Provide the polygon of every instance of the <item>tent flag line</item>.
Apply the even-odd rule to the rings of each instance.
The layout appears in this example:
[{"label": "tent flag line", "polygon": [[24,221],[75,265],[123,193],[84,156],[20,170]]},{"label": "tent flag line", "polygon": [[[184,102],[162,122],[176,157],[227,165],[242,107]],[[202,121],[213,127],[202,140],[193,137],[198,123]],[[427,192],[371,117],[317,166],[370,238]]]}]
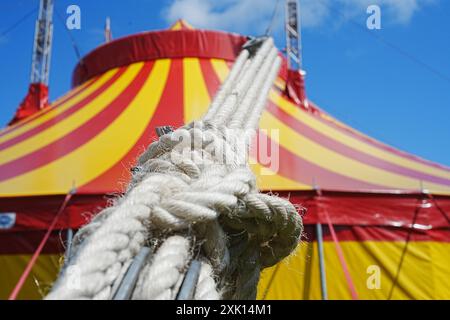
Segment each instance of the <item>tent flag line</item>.
[{"label": "tent flag line", "polygon": [[49,227],[36,250],[28,263],[19,280],[10,295],[8,300],[16,300],[18,295],[37,260],[51,234],[55,227],[58,220],[64,211],[69,202],[72,197],[76,192],[76,188],[72,188],[67,194],[64,200]]}]

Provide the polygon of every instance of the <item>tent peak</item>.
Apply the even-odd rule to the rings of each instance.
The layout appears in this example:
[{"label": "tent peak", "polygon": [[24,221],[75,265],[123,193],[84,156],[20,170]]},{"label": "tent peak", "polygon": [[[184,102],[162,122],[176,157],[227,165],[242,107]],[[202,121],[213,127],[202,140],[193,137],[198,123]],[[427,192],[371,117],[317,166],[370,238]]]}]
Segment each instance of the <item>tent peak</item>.
[{"label": "tent peak", "polygon": [[192,25],[185,20],[183,19],[179,19],[169,27],[169,30],[193,30],[194,28]]}]

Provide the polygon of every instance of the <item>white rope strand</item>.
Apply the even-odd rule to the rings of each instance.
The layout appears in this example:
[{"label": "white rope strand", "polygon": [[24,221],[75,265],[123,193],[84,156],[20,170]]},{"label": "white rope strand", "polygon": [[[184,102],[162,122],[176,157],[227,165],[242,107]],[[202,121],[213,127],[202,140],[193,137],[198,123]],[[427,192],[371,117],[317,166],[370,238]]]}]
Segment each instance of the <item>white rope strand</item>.
[{"label": "white rope strand", "polygon": [[216,114],[214,118],[215,119],[211,119],[211,123],[216,126],[226,126],[229,118],[234,112],[238,102],[242,100],[244,96],[251,84],[256,73],[259,69],[264,60],[273,46],[273,39],[269,37],[262,45],[260,49],[252,59],[247,71],[243,75],[243,76],[236,85],[236,86],[232,91]]},{"label": "white rope strand", "polygon": [[266,81],[263,87],[260,92],[254,108],[250,112],[248,116],[248,120],[245,124],[245,129],[255,129],[258,124],[263,111],[267,103],[267,98],[270,90],[278,74],[279,69],[281,64],[281,58],[277,57],[274,63],[268,76],[268,81]]},{"label": "white rope strand", "polygon": [[220,300],[220,295],[216,288],[216,284],[213,277],[213,270],[208,263],[202,262],[201,267],[200,273],[199,277],[194,296],[194,300]]},{"label": "white rope strand", "polygon": [[249,53],[248,50],[242,50],[235,62],[230,72],[224,82],[220,88],[213,101],[205,116],[204,120],[210,120],[216,113],[216,112],[222,105],[230,91],[232,90],[237,78],[241,75],[245,64],[248,60]]},{"label": "white rope strand", "polygon": [[233,129],[239,128],[243,128],[247,116],[253,108],[251,107],[257,99],[259,94],[261,94],[261,90],[265,83],[271,86],[273,83],[272,79],[270,79],[269,74],[278,53],[278,50],[274,47],[273,47],[264,62],[257,74],[255,76],[254,81],[247,92],[244,98],[240,104],[238,108],[232,117],[230,122],[229,127]]},{"label": "white rope strand", "polygon": [[165,240],[156,253],[151,264],[141,274],[142,279],[135,291],[133,299],[144,300],[172,300],[175,298],[182,281],[185,268],[189,260],[189,249],[190,245],[188,240],[180,236],[172,236]]}]

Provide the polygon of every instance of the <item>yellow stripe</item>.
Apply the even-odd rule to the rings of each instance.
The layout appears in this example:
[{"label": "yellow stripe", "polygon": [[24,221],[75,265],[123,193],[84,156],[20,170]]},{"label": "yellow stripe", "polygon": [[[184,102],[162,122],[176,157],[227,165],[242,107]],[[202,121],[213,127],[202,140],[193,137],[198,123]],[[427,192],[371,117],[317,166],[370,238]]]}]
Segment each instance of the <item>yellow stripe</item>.
[{"label": "yellow stripe", "polygon": [[275,86],[276,86],[281,90],[285,90],[286,84],[286,83],[282,78],[278,77],[275,81]]},{"label": "yellow stripe", "polygon": [[71,95],[71,97],[78,93],[83,89],[94,83],[97,78],[99,78],[98,76],[96,77],[94,77],[78,85],[74,88],[69,91],[69,92],[62,96],[57,98],[56,100],[51,103],[51,107],[52,106],[56,104],[66,97],[66,96]]},{"label": "yellow stripe", "polygon": [[170,29],[171,30],[175,30],[173,31],[178,30],[182,29],[181,28],[181,24],[180,21],[177,21]]},{"label": "yellow stripe", "polygon": [[183,72],[184,94],[184,119],[185,123],[189,123],[202,117],[208,109],[210,103],[210,99],[198,58],[183,58]]},{"label": "yellow stripe", "polygon": [[84,91],[78,94],[71,98],[66,102],[58,107],[53,109],[41,117],[33,121],[32,121],[12,132],[8,133],[4,136],[0,137],[0,143],[4,142],[28,131],[38,126],[43,123],[48,121],[59,114],[72,107],[79,102],[85,98],[97,89],[111,78],[115,73],[118,69],[114,69],[107,72],[97,81]]},{"label": "yellow stripe", "polygon": [[266,191],[279,190],[277,191],[290,190],[311,190],[311,187],[285,177],[265,167],[258,163],[254,163],[255,161],[254,159],[253,162],[250,166],[253,172],[256,176],[257,185],[259,189]]},{"label": "yellow stripe", "polygon": [[87,143],[71,153],[31,172],[25,174],[0,183],[0,195],[7,196],[57,194],[65,193],[71,188],[73,181],[78,186],[82,186],[100,175],[119,162],[122,157],[129,152],[146,128],[158,105],[160,98],[165,86],[170,66],[170,60],[164,59],[155,61],[152,72],[142,88],[123,113],[104,130]]},{"label": "yellow stripe", "polygon": [[87,81],[68,92],[64,95],[58,98],[54,101],[48,106],[39,111],[31,115],[26,118],[19,121],[7,127],[0,129],[0,134],[5,131],[8,130],[12,131],[14,129],[18,126],[23,124],[25,122],[29,123],[30,122],[34,119],[41,115],[41,113],[53,108],[57,104],[62,100],[68,97],[71,99],[78,93],[83,89],[91,84],[94,80],[95,79],[92,79]]},{"label": "yellow stripe", "polygon": [[[288,101],[272,90],[270,94],[270,100],[277,105],[283,110],[298,120],[319,132],[336,141],[377,158],[393,163],[400,166],[439,177],[444,177],[450,179],[450,172],[425,165],[396,155],[390,152],[374,147],[344,133],[323,123],[307,113],[301,110],[296,106]],[[416,182],[416,189],[418,186],[418,182]]]},{"label": "yellow stripe", "polygon": [[170,30],[177,31],[175,30],[180,30],[184,27],[183,26],[188,29],[194,29],[192,25],[183,20],[178,20],[177,22],[173,24],[170,28]]},{"label": "yellow stripe", "polygon": [[[24,299],[29,300],[34,300],[41,299],[48,293],[56,278],[58,272],[61,266],[61,255],[44,254],[40,254],[37,259],[32,269],[31,273],[26,280],[18,296],[18,300]],[[0,287],[0,300],[6,300],[9,296],[14,288],[32,256],[31,254],[11,254],[9,255],[0,255],[0,283],[2,284]]]},{"label": "yellow stripe", "polygon": [[[434,242],[410,242],[403,263],[398,282],[393,291],[392,299],[450,299],[450,279],[448,265],[450,257],[450,243]],[[342,241],[341,244],[351,276],[360,299],[387,299],[391,290],[405,242],[371,241],[358,242],[354,241]],[[258,299],[289,299],[316,300],[321,299],[320,279],[318,258],[317,243],[310,243],[304,242],[299,247],[296,253],[283,261],[278,265],[263,271],[258,289]],[[324,245],[326,272],[326,277],[329,299],[351,299],[346,280],[341,267],[334,243],[326,241]],[[371,266],[380,267],[380,286],[378,290],[369,277],[374,274]],[[439,252],[446,254],[433,254]]]},{"label": "yellow stripe", "polygon": [[0,164],[6,163],[31,153],[57,140],[73,131],[88,121],[93,117],[111,104],[128,86],[136,76],[143,66],[143,63],[137,63],[130,66],[123,75],[101,94],[99,95],[88,104],[70,116],[65,118],[54,125],[27,139],[4,150],[0,151]]},{"label": "yellow stripe", "polygon": [[[417,189],[418,181],[407,177],[367,165],[360,162],[344,156],[325,147],[305,137],[282,122],[268,112],[264,112],[260,122],[260,128],[268,130],[268,135],[271,136],[271,129],[276,128],[280,130],[279,137],[282,146],[299,157],[307,160],[329,171],[333,172],[361,181],[391,188],[398,189]],[[430,190],[450,191],[450,188],[442,185],[425,182],[424,187]],[[301,171],[302,168],[295,168]]]},{"label": "yellow stripe", "polygon": [[225,61],[221,59],[211,59],[211,63],[214,70],[216,74],[222,83],[223,83],[228,75],[229,71],[229,68]]}]

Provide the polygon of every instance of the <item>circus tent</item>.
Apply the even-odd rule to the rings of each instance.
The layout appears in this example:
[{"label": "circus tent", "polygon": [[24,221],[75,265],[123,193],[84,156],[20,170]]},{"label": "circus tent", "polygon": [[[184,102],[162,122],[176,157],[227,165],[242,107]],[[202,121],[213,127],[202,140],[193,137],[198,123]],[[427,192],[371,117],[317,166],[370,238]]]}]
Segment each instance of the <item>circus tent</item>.
[{"label": "circus tent", "polygon": [[[168,30],[141,33],[115,40],[99,47],[82,59],[73,73],[73,89],[43,109],[0,131],[0,294],[0,298],[7,298],[67,195],[71,195],[18,298],[40,298],[56,276],[60,263],[66,229],[77,229],[109,201],[110,197],[123,191],[136,158],[156,136],[155,128],[164,125],[179,126],[198,118],[205,112],[247,38],[237,34],[194,29],[185,21],[178,21]],[[287,94],[290,84],[285,61],[278,78],[270,93],[267,109],[261,118],[259,139],[268,141],[271,157],[250,159],[260,189],[285,195],[294,203],[308,208],[304,220],[306,232],[304,241],[293,256],[262,273],[258,296],[262,299],[320,299],[322,295],[316,226],[323,225],[325,280],[329,299],[417,299],[450,298],[450,219],[450,168],[411,155],[381,143],[340,122],[313,103],[299,104]],[[371,282],[378,271],[380,280]]]}]

